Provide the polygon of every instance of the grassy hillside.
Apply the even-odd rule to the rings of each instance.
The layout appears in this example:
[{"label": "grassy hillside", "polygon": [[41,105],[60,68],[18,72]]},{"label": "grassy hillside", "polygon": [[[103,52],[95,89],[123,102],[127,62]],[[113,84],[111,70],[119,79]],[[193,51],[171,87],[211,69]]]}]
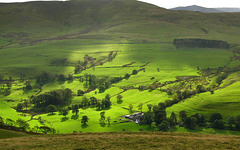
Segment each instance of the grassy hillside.
[{"label": "grassy hillside", "polygon": [[4,130],[0,129],[0,139],[4,139],[16,137],[20,137],[27,136],[27,134],[26,133],[18,132],[11,131],[7,130]]},{"label": "grassy hillside", "polygon": [[[33,2],[6,4],[0,4],[0,75],[4,76],[1,82],[1,89],[11,93],[0,95],[0,116],[4,119],[10,118],[15,122],[19,117],[31,125],[29,129],[35,131],[38,126],[48,126],[56,129],[56,133],[72,133],[73,131],[94,132],[119,131],[125,130],[130,131],[137,131],[142,130],[153,131],[157,130],[156,126],[141,125],[130,122],[122,117],[130,113],[129,105],[133,106],[133,112],[139,112],[138,106],[142,103],[144,113],[148,110],[148,104],[156,105],[167,100],[174,100],[174,96],[179,92],[189,91],[196,94],[177,102],[166,109],[168,117],[173,111],[178,114],[182,110],[186,110],[188,115],[192,115],[196,113],[205,114],[207,118],[213,113],[221,112],[225,121],[230,116],[240,115],[238,108],[240,102],[239,95],[239,74],[240,68],[239,55],[240,13],[225,13],[209,14],[194,12],[173,11],[133,0],[73,0],[64,2]],[[81,105],[84,97],[94,97],[101,100],[108,94],[110,94],[112,104],[110,108],[104,109],[106,116],[111,118],[110,125],[102,126],[99,122],[101,111],[94,106],[88,106],[79,109],[79,114],[75,115],[70,110],[68,115],[63,116],[57,110],[54,114],[33,110],[32,98],[53,90],[68,88],[73,91],[73,97],[65,106],[57,106],[57,109],[74,105]],[[186,47],[176,48],[172,41],[176,38],[196,38],[226,41],[231,45],[231,49],[197,48]],[[81,80],[87,74],[95,75],[98,82],[105,84],[117,77],[122,77],[120,81],[111,84],[104,92],[100,92],[99,86],[89,90],[86,86],[87,79],[82,82]],[[36,82],[35,77],[44,71],[49,72],[54,76],[62,74],[66,75],[73,74],[73,80],[63,81],[56,80],[40,85]],[[86,55],[96,60],[94,66],[89,65],[81,72],[75,72],[75,67],[85,61]],[[81,125],[81,119],[85,114],[90,118],[86,126]],[[217,78],[225,73],[229,76],[220,83],[216,83]],[[206,91],[196,93],[198,85],[202,85]],[[132,75],[128,78],[122,78],[127,74],[132,74],[133,70],[138,70],[137,75]],[[21,111],[16,111],[18,103],[25,103]],[[80,89],[86,92],[83,96],[76,93]],[[29,90],[25,88],[29,82],[34,89]],[[122,102],[117,102],[117,95],[122,95]],[[112,52],[116,54],[114,58],[108,59]]]},{"label": "grassy hillside", "polygon": [[168,133],[156,132],[152,133],[146,132],[138,132],[140,133],[132,132],[111,132],[109,133],[83,133],[77,134],[57,135],[49,136],[45,135],[41,136],[34,136],[18,138],[6,139],[0,141],[1,148],[6,149],[69,149],[201,149],[238,149],[240,145],[239,144],[239,136],[230,136],[208,135],[195,134],[183,133]]},{"label": "grassy hillside", "polygon": [[222,114],[225,119],[226,119],[231,116],[237,116],[239,113],[238,109],[239,105],[239,86],[239,82],[238,82],[223,89],[220,89],[216,91],[213,95],[209,92],[210,93],[206,93],[200,94],[192,98],[187,99],[184,101],[173,106],[168,108],[167,111],[170,112],[175,111],[173,112],[178,112],[182,110],[186,110],[190,114],[192,115],[196,113],[202,113],[207,115],[208,116],[213,113],[218,112]]}]

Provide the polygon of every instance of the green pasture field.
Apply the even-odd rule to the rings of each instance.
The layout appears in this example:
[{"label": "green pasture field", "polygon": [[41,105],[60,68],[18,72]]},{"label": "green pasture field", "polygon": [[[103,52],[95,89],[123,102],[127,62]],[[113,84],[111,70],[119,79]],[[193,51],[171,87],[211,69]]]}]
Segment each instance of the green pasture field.
[{"label": "green pasture field", "polygon": [[[41,116],[42,120],[48,125],[52,127],[57,130],[55,131],[58,133],[72,133],[73,131],[80,132],[99,132],[118,131],[122,131],[123,129],[127,131],[139,131],[139,129],[148,130],[155,130],[150,128],[149,129],[148,125],[140,125],[133,123],[130,122],[124,123],[124,121],[120,121],[120,119],[126,120],[123,117],[123,115],[129,114],[129,111],[113,105],[109,110],[104,110],[105,112],[106,117],[110,116],[111,118],[111,122],[109,126],[106,120],[106,125],[102,126],[99,122],[100,116],[100,112],[102,111],[96,111],[96,108],[92,108],[80,109],[79,115],[77,117],[73,114],[70,111],[66,118],[63,116],[57,113],[53,114],[55,115],[47,114],[36,116],[37,117]],[[86,115],[90,118],[86,126],[81,125],[81,117],[85,115]]]},{"label": "green pasture field", "polygon": [[31,120],[29,119],[31,118],[29,114],[25,114],[16,112],[17,111],[9,106],[10,105],[5,104],[5,103],[1,98],[0,106],[1,110],[0,108],[0,116],[5,119],[9,118],[10,119],[14,120],[15,121],[19,118],[23,119],[27,121],[27,120]]},{"label": "green pasture field", "polygon": [[[72,118],[73,114],[67,115],[67,119],[57,113],[54,115],[43,114],[34,116],[35,119],[41,116],[46,125],[50,126],[56,129],[58,133],[69,133],[75,131],[91,132],[110,131],[120,131],[124,129],[130,131],[138,131],[139,129],[150,130],[155,130],[146,126],[140,126],[134,123],[120,123],[123,115],[129,114],[128,108],[131,103],[133,106],[133,110],[137,112],[139,103],[143,103],[143,111],[147,111],[147,104],[155,105],[168,99],[173,99],[165,93],[158,90],[158,89],[151,92],[147,90],[141,91],[134,89],[123,92],[121,87],[126,86],[138,87],[140,85],[149,85],[156,81],[163,82],[176,80],[176,76],[199,76],[197,66],[201,69],[208,68],[215,68],[222,67],[230,61],[230,57],[233,56],[232,52],[218,49],[184,48],[176,49],[172,43],[163,43],[127,44],[96,44],[88,43],[83,40],[65,40],[39,44],[34,46],[15,48],[8,48],[6,52],[2,49],[4,56],[9,56],[7,59],[1,55],[2,59],[1,63],[3,67],[13,74],[15,79],[19,78],[17,75],[28,70],[32,73],[26,75],[29,77],[42,71],[48,71],[54,74],[73,74],[74,67],[70,65],[64,66],[50,66],[51,60],[58,58],[67,58],[69,64],[77,64],[78,60],[83,61],[83,56],[88,55],[98,59],[108,56],[110,51],[117,50],[118,53],[115,59],[100,66],[96,66],[95,69],[91,68],[84,71],[79,74],[74,75],[75,79],[72,83],[68,81],[62,82],[57,81],[44,85],[40,94],[56,89],[69,88],[76,94],[79,89],[84,89],[83,85],[77,77],[82,76],[86,73],[93,74],[98,77],[116,77],[123,76],[127,73],[131,74],[134,69],[138,70],[142,68],[141,66],[149,62],[145,67],[145,71],[140,71],[137,75],[133,75],[128,79],[124,79],[120,82],[113,85],[103,93],[99,93],[95,94],[95,91],[85,94],[89,98],[93,96],[100,99],[104,98],[106,94],[110,94],[113,105],[109,110],[106,110],[106,116],[111,116],[111,125],[103,127],[99,124],[100,111],[96,111],[96,108],[87,108],[81,109],[78,118]],[[24,82],[16,82],[11,89],[12,93],[6,97],[2,97],[1,106],[5,108],[0,110],[2,118],[13,118],[15,121],[19,115],[14,109],[10,108],[15,106],[24,99],[26,99],[30,96],[38,93],[40,89],[34,89],[29,92],[25,92],[20,89],[24,86]],[[175,108],[177,105],[181,106],[182,102],[167,109],[168,114],[173,111],[177,113],[182,109],[193,114],[200,108],[196,108],[200,95],[209,95],[218,100],[218,92],[212,95],[205,93],[194,97],[192,101],[193,105],[190,110],[186,107],[181,107]],[[90,119],[87,127],[81,127],[81,117],[86,114]],[[72,100],[72,104],[80,104],[82,96],[74,96]],[[119,93],[123,96],[122,103],[118,105],[116,97]],[[28,122],[32,126],[41,125],[38,121],[33,119]],[[132,62],[135,62],[128,67],[121,67]],[[11,115],[3,113],[7,111],[12,111]],[[212,109],[209,113],[217,111],[217,109]],[[226,111],[226,115],[232,109],[230,108]],[[34,86],[34,80],[30,80]],[[212,104],[213,100],[207,102]],[[184,100],[187,102],[192,100]],[[159,68],[159,73],[156,69]],[[12,68],[15,71],[11,72]],[[236,109],[236,114],[239,112]],[[16,53],[20,51],[23,53]],[[231,90],[225,90],[228,92]]]}]

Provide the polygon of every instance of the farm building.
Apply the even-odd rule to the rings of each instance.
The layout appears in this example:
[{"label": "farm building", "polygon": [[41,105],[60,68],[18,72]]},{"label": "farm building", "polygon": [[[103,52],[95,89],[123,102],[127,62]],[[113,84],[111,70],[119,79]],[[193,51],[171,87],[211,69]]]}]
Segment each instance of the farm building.
[{"label": "farm building", "polygon": [[142,122],[144,117],[144,113],[140,112],[130,115],[125,115],[124,117],[136,123],[137,123],[137,124]]}]

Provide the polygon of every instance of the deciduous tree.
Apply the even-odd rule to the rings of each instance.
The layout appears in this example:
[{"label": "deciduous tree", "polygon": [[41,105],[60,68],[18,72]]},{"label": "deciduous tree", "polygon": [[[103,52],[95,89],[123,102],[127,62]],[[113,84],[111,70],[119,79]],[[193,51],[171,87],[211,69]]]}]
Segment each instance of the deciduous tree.
[{"label": "deciduous tree", "polygon": [[142,112],[142,109],[143,103],[139,103],[138,108],[139,111]]},{"label": "deciduous tree", "polygon": [[22,131],[27,131],[25,130],[29,129],[30,125],[24,120],[19,118],[16,122],[16,123]]},{"label": "deciduous tree", "polygon": [[62,109],[62,112],[61,112],[64,117],[65,115],[65,119],[67,114],[68,116],[69,110],[66,108]]},{"label": "deciduous tree", "polygon": [[57,110],[56,106],[54,105],[50,105],[47,107],[47,111],[52,113],[52,115],[54,111],[55,113]]},{"label": "deciduous tree", "polygon": [[186,111],[183,110],[179,112],[179,117],[182,122],[184,122],[184,121],[187,117]]},{"label": "deciduous tree", "polygon": [[117,98],[117,103],[121,103],[123,97],[121,96],[123,95],[118,95]]},{"label": "deciduous tree", "polygon": [[211,114],[209,121],[211,123],[212,123],[216,120],[221,120],[222,119],[222,115],[219,113],[215,113]]},{"label": "deciduous tree", "polygon": [[81,123],[83,123],[85,126],[88,121],[90,119],[85,115],[86,116],[82,116]]},{"label": "deciduous tree", "polygon": [[235,118],[233,116],[229,116],[231,117],[227,118],[227,124],[228,124],[230,128],[232,128],[232,124],[235,124]]},{"label": "deciduous tree", "polygon": [[154,120],[154,113],[149,111],[145,113],[144,114],[144,122],[149,125],[150,128],[151,126],[151,125]]}]

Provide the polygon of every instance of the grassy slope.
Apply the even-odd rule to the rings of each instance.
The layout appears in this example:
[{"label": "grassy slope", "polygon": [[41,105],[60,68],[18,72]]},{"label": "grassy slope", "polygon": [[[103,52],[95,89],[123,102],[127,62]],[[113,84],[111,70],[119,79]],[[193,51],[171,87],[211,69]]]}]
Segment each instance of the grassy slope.
[{"label": "grassy slope", "polygon": [[12,138],[17,137],[27,136],[27,134],[22,132],[18,132],[6,130],[0,129],[0,139]]},{"label": "grassy slope", "polygon": [[167,112],[170,114],[173,110],[175,113],[179,113],[182,110],[186,110],[188,113],[188,115],[192,115],[196,113],[203,114],[204,114],[209,117],[212,113],[218,112],[222,114],[224,119],[226,119],[231,116],[236,116],[240,114],[239,109],[238,109],[240,105],[239,99],[240,101],[239,97],[240,91],[239,93],[240,86],[240,82],[237,82],[223,89],[220,89],[216,91],[212,95],[210,92],[201,94],[185,100],[171,107],[167,108]]},{"label": "grassy slope", "polygon": [[[67,58],[69,64],[76,64],[78,60],[82,61],[85,54],[98,58],[108,55],[109,51],[118,50],[118,55],[113,61],[97,67],[95,70],[89,69],[75,76],[81,76],[85,73],[90,73],[100,77],[107,76],[124,76],[125,73],[131,73],[133,69],[140,69],[140,66],[150,62],[146,67],[146,72],[141,72],[127,80],[124,80],[102,94],[95,95],[94,92],[85,95],[89,96],[95,96],[102,99],[108,92],[112,97],[113,104],[112,109],[106,111],[106,115],[111,117],[112,121],[118,121],[110,127],[102,127],[98,124],[99,112],[92,109],[80,110],[80,115],[78,120],[71,119],[72,114],[67,115],[68,120],[61,122],[62,116],[57,115],[51,116],[47,116],[47,114],[35,116],[35,118],[42,117],[48,125],[51,125],[61,133],[68,133],[74,131],[120,131],[124,128],[128,130],[136,131],[141,128],[148,130],[147,126],[140,126],[130,123],[121,124],[119,121],[122,115],[130,113],[121,107],[128,108],[129,104],[133,104],[136,111],[138,103],[144,102],[143,110],[147,109],[146,104],[156,104],[172,98],[156,90],[152,92],[132,90],[123,93],[123,104],[116,104],[116,94],[123,91],[118,87],[125,86],[131,86],[146,85],[158,81],[162,82],[175,80],[177,76],[189,76],[198,75],[197,70],[198,65],[200,69],[209,68],[217,68],[225,65],[230,61],[230,57],[233,56],[232,52],[215,49],[201,49],[197,48],[193,49],[187,48],[176,49],[172,43],[174,38],[200,38],[225,40],[232,44],[239,44],[239,14],[206,14],[195,12],[185,12],[171,11],[134,1],[118,0],[109,2],[106,0],[92,4],[90,0],[82,0],[78,2],[34,2],[18,4],[0,4],[0,46],[7,46],[0,50],[0,72],[19,80],[20,73],[24,73],[29,77],[33,77],[38,73],[42,71],[48,71],[54,74],[66,74],[73,73],[74,66],[50,66],[51,61],[58,58]],[[224,111],[224,117],[231,115],[233,106],[231,102],[227,105],[218,102],[220,93],[225,101],[239,101],[239,95],[234,99],[226,97],[232,94],[238,95],[239,91],[235,90],[239,84],[237,83],[225,89],[220,90],[211,95],[207,93],[199,95],[167,109],[168,113],[185,109],[191,114],[197,112],[201,113],[206,110],[209,110],[206,114],[213,112],[226,107],[228,111]],[[17,83],[12,90],[12,94],[7,97],[1,97],[0,107],[5,108],[0,110],[0,116],[12,118],[16,120],[19,114],[10,107],[16,106],[18,102],[38,92],[37,89],[27,94],[18,89],[23,86],[23,83]],[[70,88],[75,92],[79,89],[83,89],[83,85],[76,80],[72,83],[65,82],[64,84],[56,82],[44,85],[42,93],[58,88]],[[80,127],[80,120],[82,115],[86,115],[90,118],[87,129]],[[79,104],[83,97],[74,97],[72,104]],[[203,105],[198,103],[198,97],[202,97],[205,101],[211,99]],[[137,62],[131,66],[133,67],[115,68],[133,62]],[[34,120],[29,122],[31,126],[40,125],[38,121]],[[200,26],[210,32],[206,35],[199,27]],[[231,67],[239,65],[239,61],[234,61]],[[186,108],[185,104],[192,108],[191,110]],[[14,100],[14,102],[8,102],[5,100]],[[212,106],[210,110],[205,106]],[[11,115],[4,112],[11,111]],[[156,72],[158,67],[161,72]],[[240,78],[237,74],[234,78]],[[216,105],[219,109],[213,109]],[[153,76],[156,79],[150,80]],[[235,114],[239,114],[236,109]]]},{"label": "grassy slope", "polygon": [[5,139],[0,141],[1,148],[6,149],[238,149],[240,145],[239,144],[239,136],[227,136],[211,135],[207,135],[184,133],[173,133],[151,132],[152,133],[144,132],[111,132],[109,133],[84,133],[78,134],[56,135],[48,135],[25,137],[19,138]]}]

